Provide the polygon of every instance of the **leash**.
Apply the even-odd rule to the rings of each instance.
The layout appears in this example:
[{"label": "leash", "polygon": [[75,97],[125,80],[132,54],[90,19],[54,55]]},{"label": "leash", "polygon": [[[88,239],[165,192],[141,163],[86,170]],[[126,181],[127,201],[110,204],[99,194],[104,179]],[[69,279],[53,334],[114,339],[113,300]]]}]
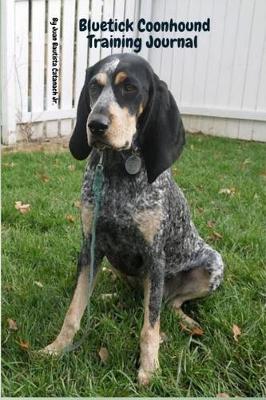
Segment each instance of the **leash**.
[{"label": "leash", "polygon": [[87,309],[87,322],[85,330],[80,340],[75,343],[68,346],[63,350],[62,355],[66,353],[70,352],[76,349],[81,346],[87,337],[89,332],[90,325],[90,321],[91,297],[93,285],[93,279],[95,267],[95,253],[96,231],[97,221],[99,213],[102,197],[103,184],[104,180],[102,159],[103,161],[103,152],[101,152],[100,159],[96,167],[92,186],[92,190],[94,197],[94,211],[93,215],[91,235],[90,256],[89,282],[88,294]]}]

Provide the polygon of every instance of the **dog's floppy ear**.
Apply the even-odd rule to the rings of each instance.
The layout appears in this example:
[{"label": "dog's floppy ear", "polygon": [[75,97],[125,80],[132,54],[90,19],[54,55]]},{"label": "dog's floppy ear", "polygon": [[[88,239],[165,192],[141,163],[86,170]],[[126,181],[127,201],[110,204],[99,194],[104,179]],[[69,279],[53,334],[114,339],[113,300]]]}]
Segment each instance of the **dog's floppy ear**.
[{"label": "dog's floppy ear", "polygon": [[149,184],[151,183],[164,171],[169,168],[180,155],[185,141],[185,132],[179,111],[175,101],[165,82],[161,81],[156,74],[152,73],[152,83],[148,101],[141,124],[140,144],[146,166]]},{"label": "dog's floppy ear", "polygon": [[90,106],[89,89],[88,83],[90,79],[91,73],[91,67],[86,72],[85,82],[80,95],[78,104],[76,124],[69,142],[69,147],[70,151],[74,158],[81,160],[87,158],[92,148],[88,145],[86,124],[87,122],[88,116],[91,110]]}]

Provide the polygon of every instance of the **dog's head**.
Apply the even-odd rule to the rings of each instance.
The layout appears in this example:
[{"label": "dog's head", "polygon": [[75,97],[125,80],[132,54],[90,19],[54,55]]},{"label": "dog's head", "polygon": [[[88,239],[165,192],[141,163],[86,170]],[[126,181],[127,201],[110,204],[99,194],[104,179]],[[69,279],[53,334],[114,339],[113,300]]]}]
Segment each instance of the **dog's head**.
[{"label": "dog's head", "polygon": [[135,138],[139,144],[145,163],[150,184],[179,157],[185,142],[185,134],[181,118],[175,101],[166,84],[158,78],[148,63],[140,57],[133,54],[120,54],[107,57],[88,69],[78,105],[76,125],[69,143],[71,154],[79,160],[85,159],[89,154],[93,146],[100,149],[109,148],[118,151],[130,149]]}]

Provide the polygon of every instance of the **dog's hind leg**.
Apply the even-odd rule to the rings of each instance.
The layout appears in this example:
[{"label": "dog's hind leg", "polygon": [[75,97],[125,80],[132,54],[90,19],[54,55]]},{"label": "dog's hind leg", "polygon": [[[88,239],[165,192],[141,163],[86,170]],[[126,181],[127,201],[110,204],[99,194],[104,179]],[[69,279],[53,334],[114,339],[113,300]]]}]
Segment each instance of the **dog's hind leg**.
[{"label": "dog's hind leg", "polygon": [[[54,341],[43,349],[40,351],[43,353],[54,355],[58,354],[71,344],[75,335],[79,329],[81,320],[87,305],[89,293],[89,276],[90,264],[89,247],[85,245],[81,251],[78,263],[78,273],[76,285],[73,297],[71,303],[67,312],[60,332]],[[92,285],[92,290],[94,288],[97,274],[102,257],[97,256],[95,262],[95,267]]]},{"label": "dog's hind leg", "polygon": [[190,270],[180,272],[174,277],[165,281],[164,290],[164,296],[184,324],[190,328],[200,325],[190,317],[184,313],[181,307],[184,302],[204,297],[217,288],[222,280],[224,266],[220,255],[213,250],[209,250],[211,257],[205,258],[206,263],[202,265],[203,258],[198,260],[198,267],[194,264]]},{"label": "dog's hind leg", "polygon": [[184,302],[206,296],[209,292],[209,273],[203,268],[196,268],[192,270],[180,272],[171,280],[171,284],[166,281],[165,290],[169,290],[169,286],[173,286],[174,283],[176,283],[175,289],[172,292],[168,299],[169,303],[174,310],[176,314],[181,320],[184,324],[190,328],[200,325],[190,317],[184,313],[181,307]]}]

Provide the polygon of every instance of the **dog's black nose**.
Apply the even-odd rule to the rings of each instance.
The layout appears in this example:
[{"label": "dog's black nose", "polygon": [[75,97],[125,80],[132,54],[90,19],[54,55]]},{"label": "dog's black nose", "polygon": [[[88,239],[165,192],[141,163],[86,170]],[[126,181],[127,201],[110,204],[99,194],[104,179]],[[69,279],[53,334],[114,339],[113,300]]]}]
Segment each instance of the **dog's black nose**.
[{"label": "dog's black nose", "polygon": [[107,130],[109,121],[108,120],[106,117],[101,117],[103,118],[96,118],[90,121],[88,125],[89,128],[92,134],[101,135],[103,135],[105,132]]}]

